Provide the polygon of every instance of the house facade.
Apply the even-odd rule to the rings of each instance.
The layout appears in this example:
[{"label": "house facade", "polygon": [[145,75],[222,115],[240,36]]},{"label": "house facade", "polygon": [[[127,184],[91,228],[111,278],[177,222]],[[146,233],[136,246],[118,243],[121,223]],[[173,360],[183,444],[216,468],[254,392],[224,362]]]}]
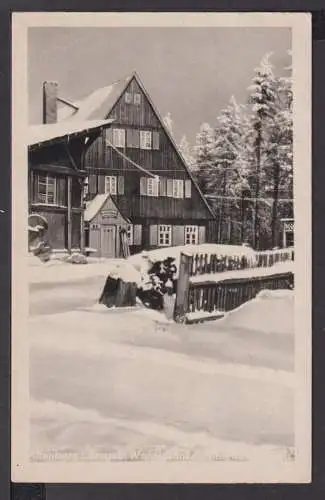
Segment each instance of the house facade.
[{"label": "house facade", "polygon": [[47,228],[45,237],[52,249],[70,252],[73,250],[84,251],[84,223],[83,219],[84,207],[84,181],[87,175],[84,169],[84,159],[87,149],[105,127],[110,125],[110,121],[85,122],[58,124],[50,123],[29,127],[28,148],[28,213],[40,216],[29,219],[34,220],[43,220]]},{"label": "house facade", "polygon": [[[91,204],[97,195],[109,195],[116,208],[117,216],[127,223],[128,242],[132,253],[145,249],[169,246],[204,243],[210,240],[209,228],[215,221],[215,217],[209,205],[203,196],[176,145],[138,76],[134,74],[129,77],[96,91],[81,101],[62,105],[58,113],[58,120],[62,123],[72,123],[81,119],[94,120],[112,119],[112,126],[104,131],[95,139],[85,155],[84,168],[87,174],[88,184],[87,202]],[[98,225],[89,221],[87,236],[90,243],[92,231],[98,231]],[[116,232],[111,230],[112,238],[116,238]],[[107,217],[108,225],[114,225]]]}]

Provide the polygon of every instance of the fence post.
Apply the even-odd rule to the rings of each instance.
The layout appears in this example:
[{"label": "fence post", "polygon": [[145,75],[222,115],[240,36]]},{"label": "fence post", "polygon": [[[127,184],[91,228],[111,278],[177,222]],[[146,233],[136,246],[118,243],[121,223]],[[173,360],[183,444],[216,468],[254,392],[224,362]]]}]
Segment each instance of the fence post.
[{"label": "fence post", "polygon": [[179,272],[174,312],[174,320],[179,323],[184,323],[186,314],[188,311],[189,290],[190,282],[190,271],[192,264],[193,256],[182,253],[181,252],[180,257]]}]

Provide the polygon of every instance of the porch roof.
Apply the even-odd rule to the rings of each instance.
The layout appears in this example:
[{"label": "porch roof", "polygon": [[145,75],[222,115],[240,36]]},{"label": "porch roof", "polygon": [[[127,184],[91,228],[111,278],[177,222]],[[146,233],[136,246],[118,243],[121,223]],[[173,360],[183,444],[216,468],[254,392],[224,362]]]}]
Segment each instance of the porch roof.
[{"label": "porch roof", "polygon": [[85,135],[88,133],[95,132],[96,130],[100,131],[101,129],[109,127],[114,120],[110,119],[105,120],[97,120],[75,121],[71,121],[59,122],[51,124],[32,125],[28,127],[27,138],[27,143],[28,147],[34,147],[45,143],[62,139],[67,137]]}]

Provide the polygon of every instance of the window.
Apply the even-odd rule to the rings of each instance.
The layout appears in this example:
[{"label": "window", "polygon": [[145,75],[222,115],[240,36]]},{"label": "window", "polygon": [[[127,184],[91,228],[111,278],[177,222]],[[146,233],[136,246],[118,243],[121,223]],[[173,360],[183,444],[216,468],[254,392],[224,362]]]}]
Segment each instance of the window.
[{"label": "window", "polygon": [[147,181],[147,196],[158,196],[159,194],[159,179],[153,178],[148,178]]},{"label": "window", "polygon": [[185,180],[185,198],[191,198],[191,180]]},{"label": "window", "polygon": [[116,176],[105,176],[105,194],[111,194],[116,195],[117,191],[117,180]]},{"label": "window", "polygon": [[159,246],[171,246],[172,236],[172,229],[170,225],[159,225],[158,228],[158,242]]},{"label": "window", "polygon": [[133,245],[133,225],[128,225],[127,228],[127,241],[130,246]]},{"label": "window", "polygon": [[173,179],[173,197],[176,198],[183,198],[184,196],[184,181],[182,180],[177,179]]},{"label": "window", "polygon": [[132,103],[132,94],[128,92],[126,92],[125,95],[125,102],[129,104]]},{"label": "window", "polygon": [[134,104],[136,105],[140,105],[141,103],[141,94],[137,93],[135,93],[134,96]]},{"label": "window", "polygon": [[36,202],[41,203],[52,205],[57,204],[57,179],[53,176],[49,174],[38,174],[37,181],[37,191]]},{"label": "window", "polygon": [[123,129],[113,129],[113,145],[116,147],[120,147],[124,148],[125,146],[125,130]]},{"label": "window", "polygon": [[198,244],[198,226],[185,226],[185,244]]},{"label": "window", "polygon": [[145,177],[141,177],[140,180],[140,195],[147,196],[155,196],[155,197],[159,196],[159,178]]},{"label": "window", "polygon": [[140,148],[143,149],[151,149],[152,147],[152,135],[151,131],[140,131]]}]

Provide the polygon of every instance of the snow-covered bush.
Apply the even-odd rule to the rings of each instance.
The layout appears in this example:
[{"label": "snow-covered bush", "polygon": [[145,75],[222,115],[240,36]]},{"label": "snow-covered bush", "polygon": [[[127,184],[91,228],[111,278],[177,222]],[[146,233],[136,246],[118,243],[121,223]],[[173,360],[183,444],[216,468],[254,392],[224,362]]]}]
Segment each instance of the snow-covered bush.
[{"label": "snow-covered bush", "polygon": [[149,260],[146,272],[142,272],[142,278],[140,283],[138,286],[137,295],[145,306],[158,310],[163,310],[164,306],[164,302],[163,298],[165,294],[172,295],[176,293],[177,279],[177,268],[175,264],[175,258],[171,257],[167,257],[166,259],[151,263]]},{"label": "snow-covered bush", "polygon": [[78,252],[74,252],[65,259],[66,261],[67,262],[73,264],[87,264],[87,260],[86,256]]}]

